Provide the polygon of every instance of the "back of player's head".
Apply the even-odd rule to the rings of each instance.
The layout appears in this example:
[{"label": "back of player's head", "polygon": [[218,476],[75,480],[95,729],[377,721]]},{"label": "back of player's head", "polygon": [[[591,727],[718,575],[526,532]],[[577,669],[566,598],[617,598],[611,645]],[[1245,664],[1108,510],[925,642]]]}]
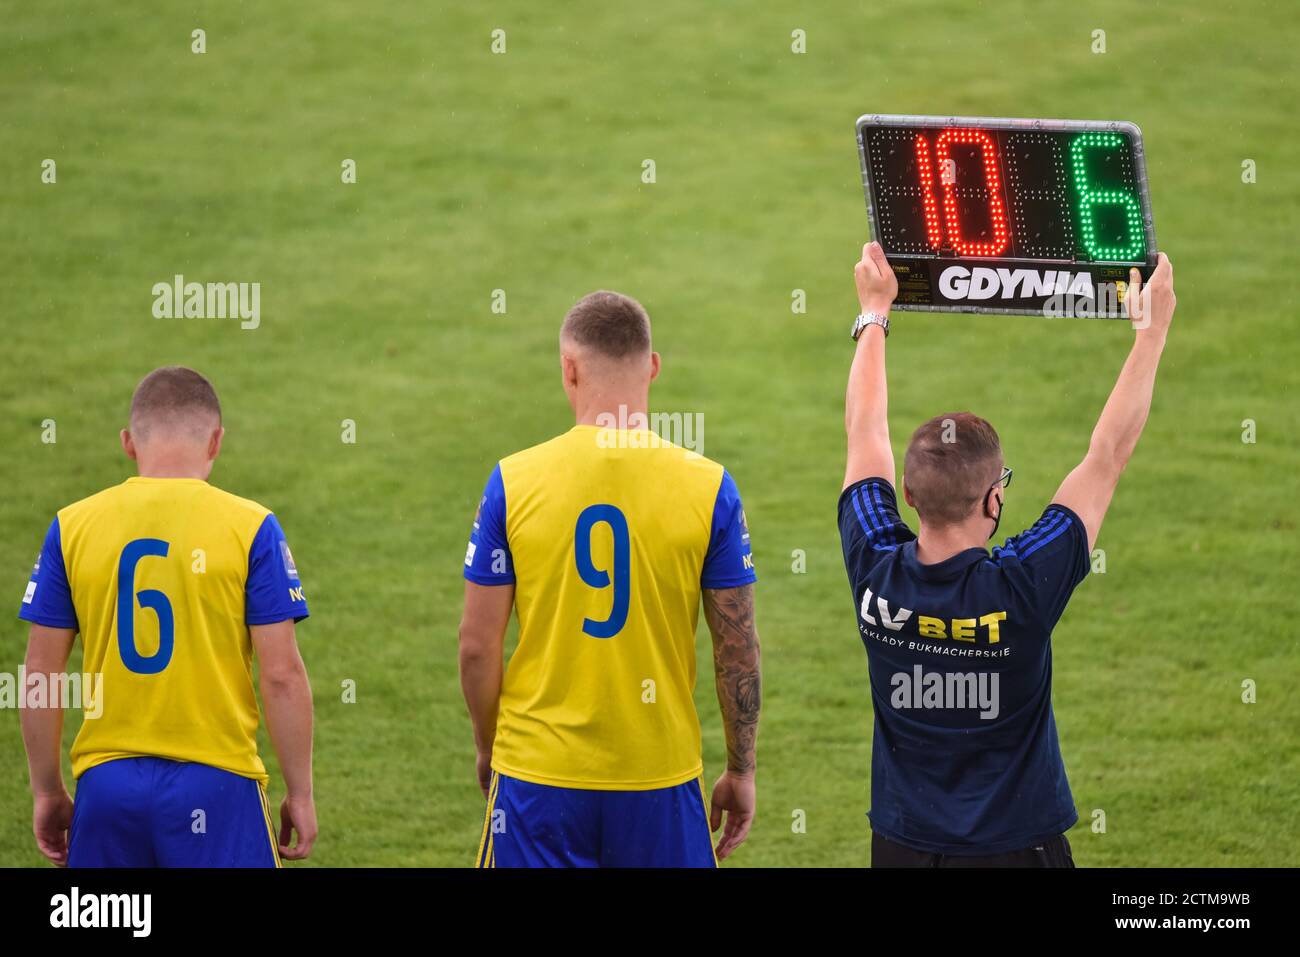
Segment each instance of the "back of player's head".
[{"label": "back of player's head", "polygon": [[613,291],[601,290],[586,295],[573,306],[566,315],[561,331],[561,344],[571,343],[585,351],[607,359],[621,360],[648,355],[651,351],[650,319],[644,307],[635,299]]},{"label": "back of player's head", "polygon": [[138,440],[145,440],[152,434],[164,434],[189,437],[198,440],[206,439],[221,423],[221,407],[214,388],[206,378],[193,370],[178,365],[155,369],[141,381],[133,394],[130,413],[130,430]]},{"label": "back of player's head", "polygon": [[980,507],[987,492],[1000,476],[1003,460],[998,434],[988,421],[969,412],[940,414],[921,425],[911,437],[904,459],[904,484],[921,519],[933,525],[942,526],[957,524],[968,518]]}]

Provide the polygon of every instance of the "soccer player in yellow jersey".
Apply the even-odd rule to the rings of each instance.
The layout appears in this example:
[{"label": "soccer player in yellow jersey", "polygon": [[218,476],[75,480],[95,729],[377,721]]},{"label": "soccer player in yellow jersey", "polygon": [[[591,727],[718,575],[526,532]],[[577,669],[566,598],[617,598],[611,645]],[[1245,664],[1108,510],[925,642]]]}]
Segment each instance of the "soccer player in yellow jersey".
[{"label": "soccer player in yellow jersey", "polygon": [[[121,446],[138,465],[138,476],[60,510],[51,525],[21,606],[20,617],[32,623],[26,662],[27,676],[61,674],[78,631],[82,635],[84,672],[101,676],[93,709],[88,709],[71,751],[75,802],[64,787],[60,763],[62,711],[54,707],[21,711],[34,797],[34,831],[40,851],[55,864],[92,867],[181,866],[271,867],[309,855],[317,830],[312,791],[312,698],[295,635],[295,623],[309,614],[298,573],[276,517],[264,507],[215,488],[207,482],[224,435],[218,399],[209,381],[192,370],[169,366],[150,373],[135,390]],[[264,711],[287,785],[278,841],[265,796],[267,773],[255,746],[259,715],[251,666],[257,654]]]},{"label": "soccer player in yellow jersey", "polygon": [[[461,677],[477,747],[479,783],[488,800],[478,866],[717,866],[710,832],[727,823],[715,855],[724,859],[744,841],[755,811],[755,745],[760,699],[759,649],[753,610],[754,570],[745,518],[736,485],[721,465],[662,439],[646,427],[649,384],[659,375],[660,356],[652,351],[649,318],[639,302],[604,290],[580,300],[565,317],[560,338],[563,385],[578,422],[570,432],[502,460],[488,479],[465,558],[465,608],[459,636]],[[703,792],[700,727],[692,696],[696,675],[695,635],[701,598],[713,640],[717,689],[728,745],[727,769],[716,783],[708,811]],[[503,675],[503,644],[512,605],[519,617],[519,643]]]}]

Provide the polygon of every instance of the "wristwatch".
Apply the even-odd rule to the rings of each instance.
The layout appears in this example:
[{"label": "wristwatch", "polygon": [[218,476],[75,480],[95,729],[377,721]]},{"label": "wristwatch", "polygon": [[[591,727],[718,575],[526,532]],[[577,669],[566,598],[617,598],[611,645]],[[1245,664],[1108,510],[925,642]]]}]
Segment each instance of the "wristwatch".
[{"label": "wristwatch", "polygon": [[851,338],[856,341],[868,325],[879,325],[887,338],[890,327],[888,317],[874,312],[868,312],[863,314],[859,314],[855,320],[851,329]]}]

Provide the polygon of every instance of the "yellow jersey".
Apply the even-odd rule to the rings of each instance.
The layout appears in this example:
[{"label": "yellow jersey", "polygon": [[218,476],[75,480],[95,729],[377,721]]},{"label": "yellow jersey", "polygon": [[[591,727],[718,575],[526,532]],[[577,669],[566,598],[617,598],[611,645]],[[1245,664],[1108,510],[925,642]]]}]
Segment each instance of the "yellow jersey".
[{"label": "yellow jersey", "polygon": [[20,617],[33,623],[81,631],[84,673],[100,676],[98,716],[85,715],[71,752],[73,775],[116,758],[146,756],[201,763],[265,782],[268,775],[255,747],[259,715],[252,674],[252,645],[248,626],[308,617],[308,611],[297,569],[278,521],[268,509],[195,479],[135,477],[60,510],[50,527],[21,606]]},{"label": "yellow jersey", "polygon": [[647,430],[580,425],[557,438],[503,459],[491,474],[475,519],[465,561],[464,577],[480,585],[514,585],[520,637],[504,677],[493,755],[495,771],[537,784],[595,790],[645,790],[676,786],[702,773],[700,726],[693,699],[696,676],[695,636],[702,588],[738,587],[756,581],[748,530],[736,484],[720,464],[665,441]]}]

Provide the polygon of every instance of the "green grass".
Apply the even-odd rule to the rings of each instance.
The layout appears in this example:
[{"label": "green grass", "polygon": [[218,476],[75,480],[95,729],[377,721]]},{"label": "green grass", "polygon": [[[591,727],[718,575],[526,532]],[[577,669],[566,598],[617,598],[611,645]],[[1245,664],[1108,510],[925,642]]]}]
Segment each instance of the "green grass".
[{"label": "green grass", "polygon": [[[868,862],[869,694],[833,517],[843,464],[842,396],[854,302],[850,267],[867,232],[852,125],[863,111],[1131,119],[1144,128],[1158,239],[1175,263],[1180,304],[1149,426],[1101,534],[1108,570],[1083,584],[1055,634],[1055,713],[1082,823],[1071,835],[1080,865],[1300,864],[1300,801],[1297,489],[1300,431],[1295,243],[1300,218],[1292,3],[1096,3],[705,5],[666,0],[637,10],[607,3],[357,4],[326,0],[306,7],[247,3],[2,5],[0,124],[0,315],[7,352],[0,381],[0,570],[15,607],[52,512],[128,474],[115,440],[135,381],[160,363],[192,364],[214,379],[225,403],[228,439],[213,482],[277,510],[303,573],[314,616],[299,631],[317,697],[318,865],[465,865],[473,858],[482,819],[454,660],[465,537],[482,484],[496,459],[569,427],[554,345],[563,310],[591,288],[618,287],[646,302],[665,364],[654,407],[706,413],[706,453],[729,466],[744,494],[756,548],[765,673],[758,821],[737,865],[859,865]],[[1029,525],[1080,454],[1132,336],[1122,323],[900,313],[890,340],[891,416],[897,455],[914,425],[944,409],[971,408],[997,425],[1016,476],[1003,529]],[[261,281],[263,325],[152,319],[150,287],[178,272],[191,279]],[[0,712],[0,865],[37,865],[16,713]],[[712,688],[698,688],[710,780],[724,754]],[[15,619],[0,627],[0,671],[18,668],[27,629]],[[508,54],[491,55],[489,32],[507,29]],[[58,161],[58,185],[39,182],[44,158]],[[188,52],[193,28],[207,30],[207,54]],[[357,160],[358,184],[339,183],[344,158]],[[40,443],[43,419],[58,421],[58,444]],[[807,30],[808,53],[790,53],[792,29]],[[1092,30],[1106,29],[1109,53],[1091,54]],[[808,314],[791,315],[794,288],[807,290]],[[1258,704],[1240,703],[1244,678],[1258,682]],[[341,420],[357,421],[357,444],[340,442]],[[807,574],[791,573],[791,550],[807,551]],[[657,161],[657,184],[640,183],[643,159]],[[507,316],[489,310],[496,288],[508,294]],[[1240,182],[1245,158],[1258,163],[1258,183]],[[340,702],[344,680],[358,682],[357,704]],[[1090,833],[1093,808],[1106,812],[1106,834]],[[1258,423],[1258,443],[1240,441],[1245,418]],[[792,833],[794,811],[807,813],[807,833]]]}]

